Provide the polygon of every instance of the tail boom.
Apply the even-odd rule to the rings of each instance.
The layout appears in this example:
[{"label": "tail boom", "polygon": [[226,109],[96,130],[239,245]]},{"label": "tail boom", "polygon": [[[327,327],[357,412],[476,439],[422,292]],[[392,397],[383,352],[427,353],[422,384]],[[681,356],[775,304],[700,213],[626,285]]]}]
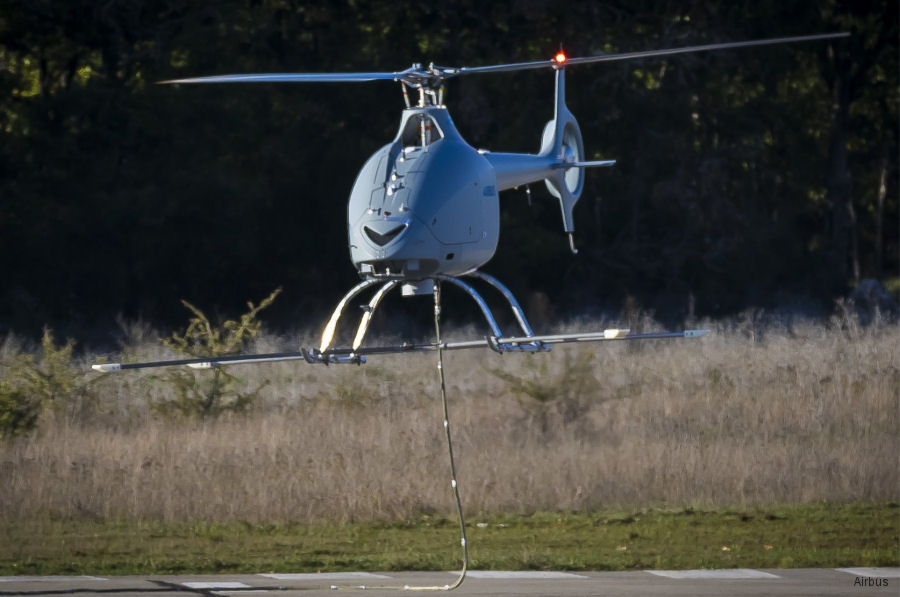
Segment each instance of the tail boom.
[{"label": "tail boom", "polygon": [[565,104],[565,68],[561,63],[555,67],[555,95],[554,118],[545,125],[539,154],[485,153],[485,157],[494,168],[498,190],[504,190],[543,180],[551,194],[559,200],[564,231],[569,235],[572,251],[576,253],[572,236],[574,231],[573,209],[582,192],[584,184],[584,168],[610,166],[615,165],[615,160],[586,161],[582,137],[577,121]]}]

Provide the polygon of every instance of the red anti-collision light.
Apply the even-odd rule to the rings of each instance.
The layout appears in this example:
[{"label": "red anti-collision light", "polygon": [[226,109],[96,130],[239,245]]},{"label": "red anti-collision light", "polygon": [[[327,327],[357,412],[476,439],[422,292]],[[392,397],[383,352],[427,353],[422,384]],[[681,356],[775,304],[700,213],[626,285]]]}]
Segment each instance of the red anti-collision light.
[{"label": "red anti-collision light", "polygon": [[564,52],[560,51],[554,56],[554,60],[558,65],[562,65],[566,62],[567,58],[566,54]]}]

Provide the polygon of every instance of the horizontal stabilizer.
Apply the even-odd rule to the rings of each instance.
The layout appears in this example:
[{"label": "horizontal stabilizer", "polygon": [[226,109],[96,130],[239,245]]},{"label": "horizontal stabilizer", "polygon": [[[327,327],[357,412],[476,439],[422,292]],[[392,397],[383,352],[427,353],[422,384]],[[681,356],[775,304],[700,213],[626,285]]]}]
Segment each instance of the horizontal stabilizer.
[{"label": "horizontal stabilizer", "polygon": [[588,161],[566,162],[554,165],[553,167],[567,169],[575,167],[604,167],[616,165],[616,160],[601,160],[599,161]]}]

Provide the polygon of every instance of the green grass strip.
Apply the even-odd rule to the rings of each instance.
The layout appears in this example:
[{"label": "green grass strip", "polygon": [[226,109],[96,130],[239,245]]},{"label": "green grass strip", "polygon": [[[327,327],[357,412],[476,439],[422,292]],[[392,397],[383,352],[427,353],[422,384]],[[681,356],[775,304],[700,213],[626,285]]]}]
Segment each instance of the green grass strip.
[{"label": "green grass strip", "polygon": [[[657,509],[579,513],[538,513],[530,515],[471,516],[468,532],[473,569],[629,570],[648,569],[900,566],[900,508],[897,503],[878,504],[862,503],[840,504],[819,503],[735,509]],[[44,520],[7,521],[0,523],[0,575],[218,573],[425,570],[459,569],[459,536],[453,520],[423,516],[417,520],[389,524],[367,523],[305,525],[228,522],[171,523],[139,521]]]}]

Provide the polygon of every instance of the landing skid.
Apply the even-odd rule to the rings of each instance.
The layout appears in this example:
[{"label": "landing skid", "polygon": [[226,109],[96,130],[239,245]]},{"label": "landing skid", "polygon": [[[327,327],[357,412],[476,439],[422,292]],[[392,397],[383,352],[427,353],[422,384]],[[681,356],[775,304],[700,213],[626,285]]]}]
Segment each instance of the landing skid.
[{"label": "landing skid", "polygon": [[[551,335],[535,335],[519,303],[509,289],[494,277],[479,271],[465,273],[465,277],[484,282],[501,293],[511,309],[521,334],[508,336],[503,334],[490,308],[479,292],[469,283],[458,277],[439,275],[432,280],[438,292],[442,283],[456,286],[470,296],[478,306],[490,330],[490,334],[480,339],[450,342],[443,341],[419,344],[406,344],[372,347],[363,346],[373,316],[384,297],[401,282],[394,280],[367,279],[352,287],[338,303],[323,331],[319,347],[288,352],[226,356],[134,363],[104,363],[91,366],[97,371],[108,372],[130,369],[176,366],[185,366],[200,369],[239,364],[302,360],[309,363],[332,364],[363,364],[369,356],[443,350],[456,350],[487,347],[496,352],[549,352],[552,344],[673,338],[695,338],[708,334],[710,330],[686,330],[678,332],[662,332],[633,334],[627,329],[607,329],[602,331]],[[356,296],[381,284],[368,303],[362,306],[363,310],[352,345],[348,348],[333,347],[335,334],[347,306]]]}]

